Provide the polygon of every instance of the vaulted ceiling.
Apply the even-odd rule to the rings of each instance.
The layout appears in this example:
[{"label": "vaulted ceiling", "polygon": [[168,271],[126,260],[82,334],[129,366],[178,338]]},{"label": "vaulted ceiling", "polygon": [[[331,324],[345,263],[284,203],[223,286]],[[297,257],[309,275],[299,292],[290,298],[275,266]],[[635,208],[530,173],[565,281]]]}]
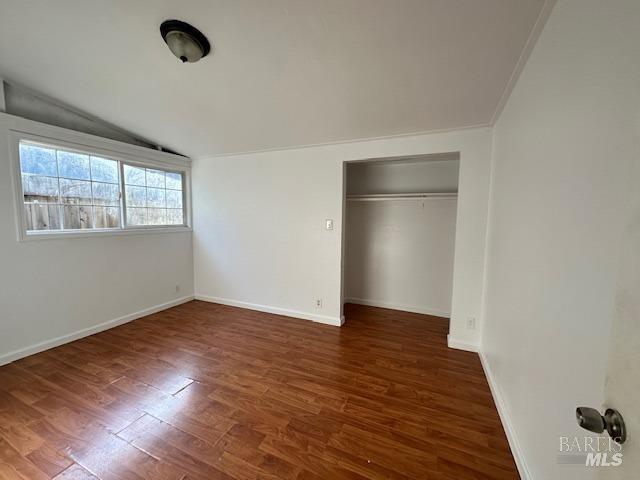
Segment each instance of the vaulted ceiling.
[{"label": "vaulted ceiling", "polygon": [[[168,147],[195,157],[216,154],[296,146],[490,124],[543,6],[544,0],[113,0],[99,2],[83,0],[1,0],[0,5],[0,76],[42,93]],[[194,64],[181,64],[170,52],[160,37],[158,25],[169,17],[187,21],[205,33],[213,45],[213,54]]]}]

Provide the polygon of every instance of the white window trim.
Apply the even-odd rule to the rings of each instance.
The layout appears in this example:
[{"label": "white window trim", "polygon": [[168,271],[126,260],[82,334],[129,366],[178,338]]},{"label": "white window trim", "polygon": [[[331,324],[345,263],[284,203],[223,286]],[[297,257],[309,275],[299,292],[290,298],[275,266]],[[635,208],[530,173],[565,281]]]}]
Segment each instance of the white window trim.
[{"label": "white window trim", "polygon": [[[11,167],[14,190],[14,206],[17,231],[17,239],[21,242],[56,239],[82,238],[124,235],[161,234],[192,231],[191,176],[191,159],[99,137],[14,117],[16,125],[8,128]],[[119,161],[120,169],[123,163],[150,168],[158,168],[184,174],[183,197],[185,216],[185,225],[173,226],[127,226],[124,221],[124,228],[89,230],[32,231],[27,234],[19,150],[20,141],[33,142],[95,155]],[[127,215],[122,210],[121,215]],[[124,191],[120,193],[124,196]]]}]

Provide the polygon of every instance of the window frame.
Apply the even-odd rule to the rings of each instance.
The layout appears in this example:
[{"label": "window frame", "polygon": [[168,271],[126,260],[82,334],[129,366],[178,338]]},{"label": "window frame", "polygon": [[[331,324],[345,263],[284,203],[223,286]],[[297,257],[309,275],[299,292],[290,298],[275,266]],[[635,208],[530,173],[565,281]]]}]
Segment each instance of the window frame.
[{"label": "window frame", "polygon": [[[143,230],[156,229],[163,229],[175,227],[180,228],[189,227],[187,215],[186,181],[187,175],[181,170],[170,169],[166,167],[162,167],[130,161],[120,160],[118,165],[119,171],[121,191],[121,201],[122,217],[121,222],[123,226],[121,230],[134,230],[139,229]],[[136,167],[147,168],[152,168],[163,171],[166,173],[178,173],[182,174],[182,193],[183,213],[184,221],[183,225],[136,225],[130,226],[127,224],[126,211],[126,187],[124,173],[124,164]]]},{"label": "window frame", "polygon": [[[9,128],[9,142],[13,176],[15,213],[18,236],[18,242],[59,238],[81,238],[103,236],[181,232],[192,232],[191,215],[191,174],[190,159],[167,153],[103,138],[55,127],[32,125],[28,131]],[[118,162],[120,198],[120,226],[116,228],[53,230],[43,230],[35,231],[26,229],[27,222],[25,214],[19,146],[21,141],[58,149],[101,157]],[[126,198],[123,170],[125,164],[140,167],[161,170],[182,175],[182,194],[184,223],[180,225],[127,225],[126,216]]]}]

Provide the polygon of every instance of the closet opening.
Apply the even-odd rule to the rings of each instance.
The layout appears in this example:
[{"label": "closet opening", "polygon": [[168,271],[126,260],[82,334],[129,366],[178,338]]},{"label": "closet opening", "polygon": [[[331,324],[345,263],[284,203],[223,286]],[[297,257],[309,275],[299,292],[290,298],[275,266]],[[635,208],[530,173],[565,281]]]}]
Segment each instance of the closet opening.
[{"label": "closet opening", "polygon": [[358,304],[450,318],[451,310],[460,154],[455,152],[404,157],[373,159],[345,163],[342,294],[343,304]]}]

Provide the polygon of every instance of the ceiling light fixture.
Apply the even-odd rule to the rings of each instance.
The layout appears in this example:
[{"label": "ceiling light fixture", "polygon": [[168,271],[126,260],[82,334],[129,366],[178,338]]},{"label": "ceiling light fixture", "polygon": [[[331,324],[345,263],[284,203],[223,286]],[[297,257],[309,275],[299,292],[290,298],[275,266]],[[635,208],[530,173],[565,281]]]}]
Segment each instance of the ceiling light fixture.
[{"label": "ceiling light fixture", "polygon": [[210,44],[206,37],[197,29],[190,24],[177,20],[166,20],[160,26],[160,32],[165,42],[174,55],[184,63],[188,62],[193,63],[206,56],[210,51]]}]

